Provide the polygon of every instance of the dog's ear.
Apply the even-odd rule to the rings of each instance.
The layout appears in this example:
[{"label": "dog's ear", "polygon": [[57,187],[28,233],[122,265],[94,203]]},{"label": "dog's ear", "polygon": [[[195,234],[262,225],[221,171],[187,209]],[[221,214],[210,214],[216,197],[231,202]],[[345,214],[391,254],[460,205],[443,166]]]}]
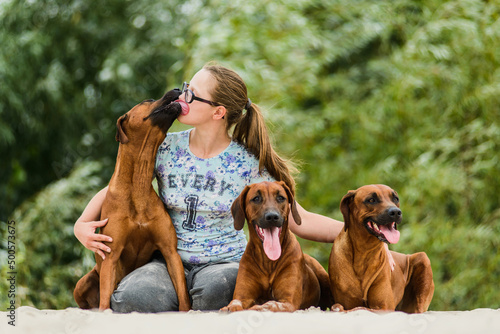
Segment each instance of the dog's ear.
[{"label": "dog's ear", "polygon": [[128,143],[129,140],[126,134],[123,129],[122,124],[127,118],[128,116],[127,114],[123,114],[118,120],[116,125],[117,129],[115,139],[116,137],[116,141],[118,141],[122,144],[124,144]]},{"label": "dog's ear", "polygon": [[236,230],[240,230],[243,228],[245,221],[245,207],[246,195],[251,187],[247,186],[244,189],[236,199],[233,203],[231,207],[231,211],[234,221],[234,226]]},{"label": "dog's ear", "polygon": [[286,184],[285,182],[281,181],[279,182],[278,182],[285,190],[287,194],[288,200],[291,205],[291,209],[292,215],[297,225],[301,225],[301,218],[298,212],[297,208],[297,204],[292,193],[290,189]]},{"label": "dog's ear", "polygon": [[344,230],[345,232],[348,228],[350,224],[350,205],[354,198],[356,192],[351,190],[342,198],[340,206],[341,212],[344,218]]}]

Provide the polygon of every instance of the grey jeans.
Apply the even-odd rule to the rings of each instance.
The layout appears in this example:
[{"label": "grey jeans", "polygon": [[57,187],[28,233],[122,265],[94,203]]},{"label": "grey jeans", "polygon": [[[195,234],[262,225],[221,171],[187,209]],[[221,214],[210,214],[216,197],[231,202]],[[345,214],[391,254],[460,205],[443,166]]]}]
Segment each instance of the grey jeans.
[{"label": "grey jeans", "polygon": [[[146,313],[153,313],[169,311],[178,311],[178,301],[176,292],[167,270],[165,261],[161,255],[156,255],[152,261],[130,273],[121,281],[111,297],[111,307],[113,311],[121,313],[137,312]],[[239,263],[235,262],[221,262],[204,265],[194,265],[184,264],[188,290],[193,310],[217,310],[228,305],[232,298],[235,286]]]}]

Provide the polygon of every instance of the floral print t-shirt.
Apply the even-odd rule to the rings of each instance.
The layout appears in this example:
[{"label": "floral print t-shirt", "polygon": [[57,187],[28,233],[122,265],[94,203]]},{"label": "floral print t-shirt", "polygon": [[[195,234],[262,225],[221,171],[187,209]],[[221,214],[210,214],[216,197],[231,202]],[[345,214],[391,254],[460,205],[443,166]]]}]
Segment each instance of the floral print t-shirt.
[{"label": "floral print t-shirt", "polygon": [[189,149],[189,135],[191,130],[180,132],[168,133],[164,141],[159,148],[156,159],[156,174],[160,196],[166,207],[176,229],[178,240],[177,250],[183,262],[193,264],[201,264],[219,261],[239,261],[246,247],[246,238],[243,230],[235,230],[230,209],[233,202],[239,195],[246,185],[263,181],[270,181],[274,180],[266,170],[259,174],[259,160],[246,150],[244,146],[232,141],[228,147],[217,156],[206,159],[197,158]]}]

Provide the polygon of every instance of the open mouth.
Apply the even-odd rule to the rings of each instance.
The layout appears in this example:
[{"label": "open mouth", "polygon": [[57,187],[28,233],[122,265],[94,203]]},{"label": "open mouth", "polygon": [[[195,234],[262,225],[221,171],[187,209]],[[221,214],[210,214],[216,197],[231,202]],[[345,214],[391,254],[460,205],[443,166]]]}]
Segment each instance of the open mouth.
[{"label": "open mouth", "polygon": [[282,227],[276,227],[262,228],[254,223],[255,229],[259,237],[263,243],[264,252],[270,260],[274,261],[278,259],[281,255],[280,234],[281,236]]},{"label": "open mouth", "polygon": [[375,236],[380,240],[387,243],[394,244],[398,242],[400,237],[400,233],[397,229],[397,223],[393,222],[388,224],[380,224],[376,222],[372,219],[367,219],[364,224],[367,229],[371,234]]}]

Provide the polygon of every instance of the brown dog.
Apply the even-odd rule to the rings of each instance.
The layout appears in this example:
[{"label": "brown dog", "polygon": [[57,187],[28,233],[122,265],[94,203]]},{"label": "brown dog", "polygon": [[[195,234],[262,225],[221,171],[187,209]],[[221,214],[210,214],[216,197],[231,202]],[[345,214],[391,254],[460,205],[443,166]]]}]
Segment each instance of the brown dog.
[{"label": "brown dog", "polygon": [[293,218],[297,224],[301,224],[301,219],[297,211],[296,204],[291,192],[284,182],[263,182],[246,187],[233,204],[231,209],[234,219],[234,225],[237,230],[242,230],[246,218],[249,228],[249,241],[240,263],[233,299],[229,305],[220,310],[233,312],[245,309],[279,311],[293,311],[319,305],[325,308],[331,305],[328,276],[324,268],[313,258],[303,253],[296,238],[288,228],[288,217],[291,207]]},{"label": "brown dog", "polygon": [[384,185],[368,185],[347,193],[343,198],[340,206],[345,222],[344,229],[335,240],[329,262],[329,271],[331,288],[336,305],[332,306],[332,310],[348,310],[359,307],[380,310],[398,310],[410,313],[420,313],[426,311],[432,299],[434,289],[433,276],[429,258],[422,252],[409,255],[391,252],[396,264],[395,269],[391,272],[384,243],[396,243],[399,239],[399,232],[396,225],[402,221],[402,213],[399,207],[399,199],[397,193],[389,187]]},{"label": "brown dog", "polygon": [[101,310],[110,308],[110,298],[118,283],[130,272],[148,262],[155,250],[160,250],[166,261],[168,271],[179,299],[179,310],[186,311],[190,309],[190,305],[183,266],[177,251],[177,235],[171,220],[161,200],[153,189],[152,183],[156,154],[159,146],[163,141],[168,130],[181,111],[179,103],[173,102],[180,94],[179,90],[168,91],[159,101],[147,100],[137,105],[118,120],[116,140],[120,142],[115,170],[110,182],[108,192],[102,207],[101,219],[109,218],[107,225],[102,229],[102,233],[112,237],[113,242],[108,244],[111,251],[104,261],[96,254],[96,266],[78,282],[74,291],[74,298],[79,306],[86,309],[99,307]]}]

